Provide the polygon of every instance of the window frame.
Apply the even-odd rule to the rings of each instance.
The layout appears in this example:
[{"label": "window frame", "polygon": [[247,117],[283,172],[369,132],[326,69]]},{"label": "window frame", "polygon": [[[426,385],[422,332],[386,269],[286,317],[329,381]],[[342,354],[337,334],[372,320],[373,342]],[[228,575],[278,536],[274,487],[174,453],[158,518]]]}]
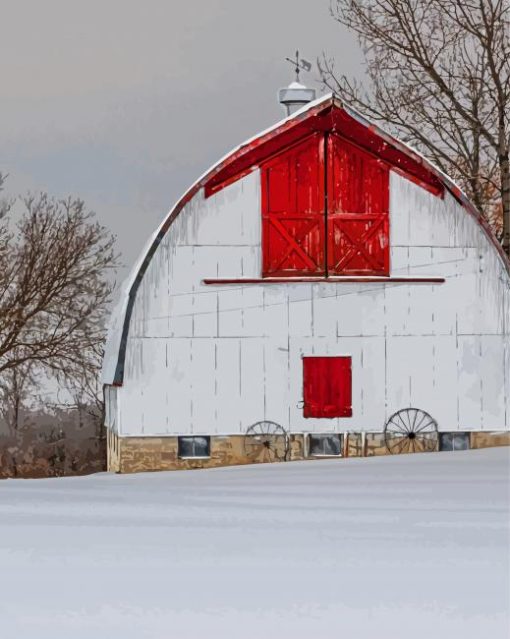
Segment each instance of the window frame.
[{"label": "window frame", "polygon": [[[177,437],[177,455],[179,459],[210,459],[211,455],[211,437],[208,435],[183,435]],[[182,447],[183,440],[196,440],[199,439],[205,439],[207,443],[207,447],[208,455],[199,455],[195,454],[191,455],[187,454],[183,454]],[[195,445],[193,441],[193,452],[195,452]]]},{"label": "window frame", "polygon": [[[439,433],[439,451],[444,452],[454,452],[471,449],[470,435],[469,431],[445,431]],[[458,438],[462,438],[465,437],[467,441],[467,445],[465,448],[461,447],[460,448],[455,446],[455,440]],[[445,448],[443,442],[446,437],[451,437],[451,448]]]},{"label": "window frame", "polygon": [[[343,457],[343,453],[344,435],[341,433],[309,433],[307,436],[307,457],[320,458],[336,458]],[[324,440],[327,438],[334,438],[334,437],[338,438],[339,454],[329,453],[313,453],[311,443],[313,438]]]}]

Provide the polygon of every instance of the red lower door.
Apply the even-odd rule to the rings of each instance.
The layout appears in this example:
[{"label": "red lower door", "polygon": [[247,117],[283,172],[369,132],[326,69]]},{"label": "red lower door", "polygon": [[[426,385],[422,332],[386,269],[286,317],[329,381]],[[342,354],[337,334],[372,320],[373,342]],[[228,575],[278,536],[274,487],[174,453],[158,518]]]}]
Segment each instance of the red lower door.
[{"label": "red lower door", "polygon": [[304,417],[320,417],[324,418],[347,417],[352,416],[352,385],[351,356],[329,357],[303,357],[303,383]]}]

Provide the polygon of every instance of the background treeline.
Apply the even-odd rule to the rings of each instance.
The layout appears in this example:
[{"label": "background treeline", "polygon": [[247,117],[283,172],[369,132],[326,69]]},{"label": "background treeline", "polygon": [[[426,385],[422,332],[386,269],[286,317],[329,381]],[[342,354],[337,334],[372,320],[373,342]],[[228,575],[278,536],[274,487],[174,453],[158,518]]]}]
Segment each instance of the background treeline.
[{"label": "background treeline", "polygon": [[[0,476],[50,475],[89,472],[104,468],[103,403],[99,376],[106,332],[106,324],[114,286],[113,278],[117,262],[113,237],[79,199],[57,200],[43,193],[36,196],[0,200]],[[0,175],[0,191],[4,186],[5,176]]]}]

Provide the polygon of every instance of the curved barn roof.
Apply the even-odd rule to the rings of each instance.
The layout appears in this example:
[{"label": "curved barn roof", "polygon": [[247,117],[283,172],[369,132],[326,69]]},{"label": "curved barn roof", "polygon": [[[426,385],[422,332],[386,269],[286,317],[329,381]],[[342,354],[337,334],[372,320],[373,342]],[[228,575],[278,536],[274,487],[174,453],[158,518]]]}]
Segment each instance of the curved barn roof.
[{"label": "curved barn roof", "polygon": [[447,189],[481,225],[510,273],[510,261],[485,220],[475,206],[452,180],[417,151],[384,131],[351,107],[344,104],[340,98],[330,93],[310,103],[290,116],[251,138],[227,154],[200,176],[170,210],[158,228],[150,238],[131,272],[122,285],[118,302],[112,314],[103,366],[103,384],[123,385],[124,362],[131,315],[139,285],[156,250],[172,223],[188,201],[203,187],[207,197],[257,168],[260,162],[287,145],[314,131],[337,131],[380,156],[392,165],[393,169],[402,173],[425,188],[437,194]]}]

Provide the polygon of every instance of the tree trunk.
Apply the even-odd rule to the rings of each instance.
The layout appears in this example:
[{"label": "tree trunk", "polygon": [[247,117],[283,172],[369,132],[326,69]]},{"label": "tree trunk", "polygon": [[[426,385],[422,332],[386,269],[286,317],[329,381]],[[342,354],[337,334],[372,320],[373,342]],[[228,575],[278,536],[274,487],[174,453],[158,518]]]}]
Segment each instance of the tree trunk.
[{"label": "tree trunk", "polygon": [[509,153],[507,148],[506,152],[500,155],[500,165],[501,177],[502,197],[503,219],[503,248],[506,254],[510,257],[510,166]]}]

